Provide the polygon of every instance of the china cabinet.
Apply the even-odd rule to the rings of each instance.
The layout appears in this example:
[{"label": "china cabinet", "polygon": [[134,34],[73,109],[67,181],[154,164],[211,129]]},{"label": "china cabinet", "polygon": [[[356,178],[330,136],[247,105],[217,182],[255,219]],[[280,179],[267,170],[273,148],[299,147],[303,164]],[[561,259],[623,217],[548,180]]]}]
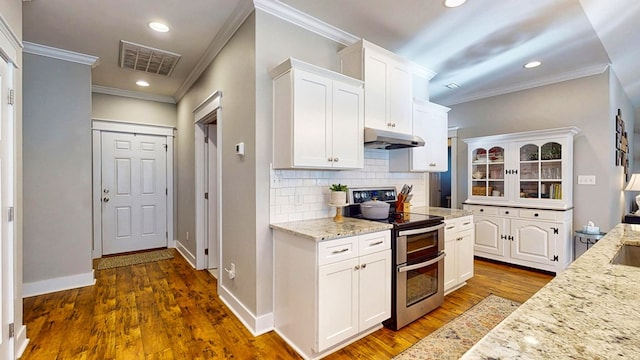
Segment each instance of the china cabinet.
[{"label": "china cabinet", "polygon": [[573,201],[572,197],[573,139],[580,129],[573,127],[464,139],[468,146],[468,197],[463,208],[473,211],[475,224],[474,254],[478,256],[559,273],[572,262],[572,235]]},{"label": "china cabinet", "polygon": [[391,305],[391,266],[390,231],[376,232],[317,242],[277,229],[274,233],[274,327],[276,332],[305,358],[319,358],[380,328],[383,321],[390,317]]},{"label": "china cabinet", "polygon": [[414,96],[427,96],[423,99],[428,101],[428,90],[419,89],[419,87],[428,88],[428,83],[435,73],[418,66],[389,51],[371,43],[366,40],[362,40],[340,51],[342,73],[364,81],[365,111],[365,126],[374,128],[402,133],[412,134],[412,106]]},{"label": "china cabinet", "polygon": [[444,274],[444,287],[445,295],[465,285],[467,280],[474,276],[474,227],[473,216],[465,216],[459,218],[449,219],[445,219],[445,250],[446,256],[444,262],[445,269]]},{"label": "china cabinet", "polygon": [[415,99],[413,107],[413,135],[419,136],[425,141],[425,145],[420,147],[392,150],[389,155],[389,170],[403,172],[446,172],[448,169],[448,146],[447,142],[448,138],[448,114],[449,108],[436,104]]},{"label": "china cabinet", "polygon": [[347,169],[362,168],[364,164],[364,116],[363,89],[361,81],[291,58],[270,71],[273,78],[274,115],[273,136],[273,166],[277,169],[307,168],[314,169]]}]

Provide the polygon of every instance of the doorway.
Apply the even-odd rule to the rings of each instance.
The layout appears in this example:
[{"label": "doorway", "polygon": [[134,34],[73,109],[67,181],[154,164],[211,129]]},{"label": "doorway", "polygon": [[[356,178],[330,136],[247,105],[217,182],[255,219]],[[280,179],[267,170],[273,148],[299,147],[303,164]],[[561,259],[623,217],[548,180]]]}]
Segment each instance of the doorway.
[{"label": "doorway", "polygon": [[174,247],[173,224],[173,127],[135,124],[106,120],[93,119],[93,202],[94,214],[93,219],[94,231],[93,258],[99,258],[104,255],[163,247]]},{"label": "doorway", "polygon": [[453,208],[457,208],[457,173],[456,169],[457,163],[457,127],[450,127],[448,130],[448,147],[447,151],[448,161],[448,168],[447,172],[435,172],[429,173],[429,206],[434,207]]}]

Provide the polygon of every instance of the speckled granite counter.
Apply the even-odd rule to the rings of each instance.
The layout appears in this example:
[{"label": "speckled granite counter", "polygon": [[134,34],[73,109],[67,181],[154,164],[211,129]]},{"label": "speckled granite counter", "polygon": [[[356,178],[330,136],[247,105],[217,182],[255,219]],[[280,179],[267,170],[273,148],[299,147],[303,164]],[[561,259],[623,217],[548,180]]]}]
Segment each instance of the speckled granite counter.
[{"label": "speckled granite counter", "polygon": [[275,223],[270,225],[271,229],[276,229],[291,233],[295,235],[311,239],[317,241],[327,240],[349,236],[379,231],[391,229],[392,225],[385,223],[345,217],[343,222],[340,223],[333,221],[333,218],[325,218],[309,220],[305,220],[283,223]]},{"label": "speckled granite counter", "polygon": [[610,264],[622,242],[640,246],[640,225],[619,224],[595,245],[527,301],[465,354],[462,359],[572,359],[639,358],[640,350],[640,268]]},{"label": "speckled granite counter", "polygon": [[412,207],[410,211],[412,213],[430,215],[442,216],[446,219],[451,219],[466,216],[473,215],[472,211],[456,209],[436,207]]}]

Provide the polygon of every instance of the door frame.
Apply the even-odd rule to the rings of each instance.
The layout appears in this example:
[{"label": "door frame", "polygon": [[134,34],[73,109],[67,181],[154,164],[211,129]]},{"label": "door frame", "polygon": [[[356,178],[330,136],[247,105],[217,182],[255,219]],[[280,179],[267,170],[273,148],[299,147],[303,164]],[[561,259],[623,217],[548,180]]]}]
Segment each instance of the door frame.
[{"label": "door frame", "polygon": [[[194,149],[195,153],[195,237],[196,250],[195,259],[195,269],[200,270],[214,267],[218,267],[218,279],[220,275],[222,226],[221,216],[222,212],[222,111],[221,105],[222,91],[215,91],[193,110],[195,139]],[[205,142],[205,132],[203,126],[210,126],[215,124],[216,141]],[[215,176],[206,176],[212,172],[211,164],[215,165]],[[209,199],[205,202],[205,194],[207,188]],[[208,255],[204,252],[208,248]],[[206,231],[213,228],[213,231]],[[208,163],[204,162],[208,159]]]},{"label": "door frame", "polygon": [[94,259],[102,257],[102,205],[101,201],[102,195],[102,186],[101,182],[102,174],[102,148],[101,139],[103,131],[124,133],[162,136],[166,136],[167,146],[166,168],[167,199],[167,247],[175,247],[173,210],[174,204],[173,160],[174,137],[175,127],[170,126],[132,123],[114,120],[102,119],[93,118],[92,121],[92,130],[93,182],[93,194],[92,198],[93,206],[93,244],[92,255]]}]

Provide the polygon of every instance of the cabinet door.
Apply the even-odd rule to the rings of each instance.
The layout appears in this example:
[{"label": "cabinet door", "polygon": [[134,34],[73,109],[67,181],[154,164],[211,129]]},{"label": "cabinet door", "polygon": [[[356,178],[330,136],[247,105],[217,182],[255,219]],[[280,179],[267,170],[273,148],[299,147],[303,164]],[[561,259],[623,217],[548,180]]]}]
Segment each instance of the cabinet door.
[{"label": "cabinet door", "polygon": [[475,226],[474,251],[476,252],[496,255],[501,256],[505,256],[505,248],[504,244],[505,240],[501,236],[506,236],[507,224],[507,219],[498,217],[475,215],[474,214]]},{"label": "cabinet door", "polygon": [[333,164],[328,160],[331,156],[331,115],[332,81],[323,77],[295,69],[294,74],[294,109],[293,150],[294,166],[329,167]]},{"label": "cabinet door", "polygon": [[319,267],[318,280],[318,353],[354,335],[359,332],[358,296],[359,288],[358,280],[359,272],[355,269],[359,264],[359,258],[354,258],[330,264]]},{"label": "cabinet door", "polygon": [[458,275],[457,270],[457,243],[456,238],[458,234],[456,227],[455,220],[445,220],[445,243],[444,250],[446,254],[444,261],[444,291],[446,292],[457,284]]},{"label": "cabinet door", "polygon": [[566,199],[568,188],[562,184],[567,184],[566,174],[563,168],[563,163],[568,162],[564,157],[568,156],[566,147],[564,145],[565,141],[562,139],[550,139],[546,140],[524,141],[515,144],[518,174],[517,175],[518,201],[525,203],[544,204],[563,203],[563,199]]},{"label": "cabinet door", "polygon": [[412,94],[412,74],[408,67],[394,61],[390,60],[388,76],[388,82],[389,86],[386,93],[389,106],[389,116],[388,120],[392,125],[391,131],[403,133],[412,134],[412,105],[413,101]]},{"label": "cabinet door", "polygon": [[364,122],[363,103],[364,101],[362,88],[348,85],[334,80],[333,85],[333,101],[332,146],[333,168],[362,168],[364,164],[363,156],[364,152],[364,144],[363,134]]},{"label": "cabinet door", "polygon": [[554,223],[530,221],[513,219],[511,222],[511,233],[513,237],[510,254],[511,258],[542,264],[551,265],[555,265],[556,245],[556,241],[557,235],[553,233],[556,232],[558,227]]},{"label": "cabinet door", "polygon": [[364,49],[364,66],[365,100],[364,104],[365,108],[365,126],[378,129],[389,130],[388,124],[388,105],[386,92],[389,85],[387,82],[388,65],[386,57],[369,49]]},{"label": "cabinet door", "polygon": [[360,257],[359,281],[359,331],[361,332],[374,326],[378,325],[390,317],[391,305],[391,272],[392,268],[391,259],[391,250],[386,250],[380,252]]},{"label": "cabinet door", "polygon": [[423,131],[423,138],[425,141],[426,156],[425,160],[426,170],[434,172],[446,172],[448,169],[448,115],[446,109],[436,105],[426,107],[427,113],[426,127]]},{"label": "cabinet door", "polygon": [[473,147],[469,149],[469,162],[470,166],[469,175],[469,190],[470,198],[481,199],[495,201],[505,201],[510,199],[512,191],[509,186],[508,177],[511,172],[507,162],[507,144],[487,144]]},{"label": "cabinet door", "polygon": [[456,237],[456,246],[457,268],[458,282],[461,283],[473,277],[474,271],[474,229],[467,229],[469,230],[460,231]]}]

